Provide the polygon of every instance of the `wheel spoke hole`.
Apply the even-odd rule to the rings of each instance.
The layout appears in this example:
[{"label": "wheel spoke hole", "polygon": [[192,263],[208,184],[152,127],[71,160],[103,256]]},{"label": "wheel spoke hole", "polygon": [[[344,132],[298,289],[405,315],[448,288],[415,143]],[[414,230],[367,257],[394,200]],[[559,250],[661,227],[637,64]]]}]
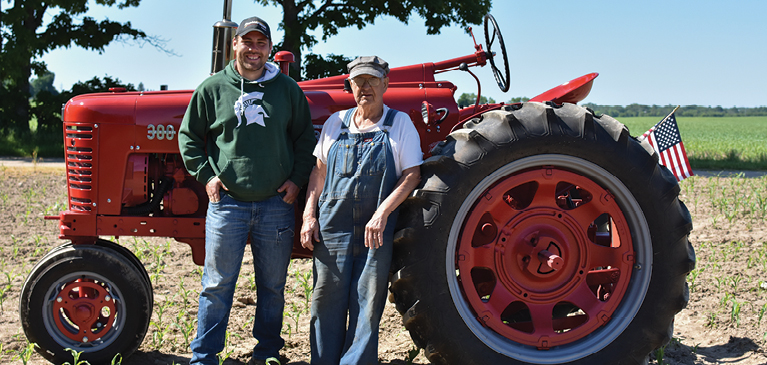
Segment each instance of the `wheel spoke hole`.
[{"label": "wheel spoke hole", "polygon": [[534,332],[534,328],[530,311],[526,304],[520,301],[514,301],[505,308],[501,315],[502,322],[509,327],[519,331],[531,334]]},{"label": "wheel spoke hole", "polygon": [[606,267],[601,267],[595,268],[589,271],[586,277],[586,282],[590,290],[599,301],[606,302],[609,300],[615,288],[616,283],[618,283],[621,278],[621,274],[620,269],[608,266]]},{"label": "wheel spoke hole", "polygon": [[552,313],[552,322],[554,333],[566,333],[580,326],[588,321],[588,314],[574,304],[567,302],[561,302],[554,306]]},{"label": "wheel spoke hole", "polygon": [[498,230],[496,225],[491,214],[486,212],[481,218],[478,223],[472,239],[472,247],[478,247],[486,245],[495,241],[497,234]]},{"label": "wheel spoke hole", "polygon": [[575,209],[588,203],[593,199],[593,195],[588,191],[574,184],[567,182],[559,182],[556,187],[556,195],[555,197],[557,206],[564,210],[570,210]]},{"label": "wheel spoke hole", "polygon": [[513,209],[520,210],[527,208],[532,202],[539,187],[539,183],[536,181],[531,181],[517,186],[507,191],[503,196],[504,201]]},{"label": "wheel spoke hole", "polygon": [[613,228],[614,226],[614,222],[612,218],[609,214],[605,213],[596,218],[587,228],[588,239],[595,244],[605,247],[620,247],[620,238]]},{"label": "wheel spoke hole", "polygon": [[65,330],[73,335],[79,334],[79,326],[74,323],[71,319],[69,312],[63,308],[59,308],[59,319],[63,326],[61,328]]},{"label": "wheel spoke hole", "polygon": [[495,288],[497,282],[494,272],[488,268],[476,267],[471,270],[472,281],[477,294],[482,301],[486,303],[489,301],[492,293]]}]

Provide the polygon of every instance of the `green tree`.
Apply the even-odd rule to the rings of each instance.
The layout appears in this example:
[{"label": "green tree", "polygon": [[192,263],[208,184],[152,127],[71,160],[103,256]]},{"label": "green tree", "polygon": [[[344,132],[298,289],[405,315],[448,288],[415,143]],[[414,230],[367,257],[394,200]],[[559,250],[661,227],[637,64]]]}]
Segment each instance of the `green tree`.
[{"label": "green tree", "polygon": [[[457,101],[459,108],[467,107],[476,103],[477,99],[477,95],[474,93],[462,93],[459,97]],[[496,101],[492,98],[488,98],[481,95],[479,104],[496,103]]]},{"label": "green tree", "polygon": [[530,98],[526,97],[512,97],[508,102],[508,104],[520,103],[521,102],[526,102],[530,100]]},{"label": "green tree", "polygon": [[62,105],[75,96],[88,93],[103,92],[108,92],[110,88],[124,88],[128,91],[136,91],[135,87],[131,84],[124,84],[118,79],[106,75],[103,79],[96,77],[86,81],[80,81],[73,85],[71,90],[53,93],[48,90],[42,90],[36,94],[33,104],[30,111],[37,121],[37,129],[38,133],[44,133],[56,131],[61,128],[61,111]]},{"label": "green tree", "polygon": [[58,95],[59,93],[53,85],[55,74],[49,71],[42,75],[32,80],[30,84],[30,94],[33,99],[39,92],[44,91],[51,93],[53,95]]},{"label": "green tree", "polygon": [[320,55],[314,53],[306,55],[303,70],[303,79],[315,79],[344,74],[347,72],[346,65],[353,60],[342,55],[329,54],[325,59]]},{"label": "green tree", "polygon": [[134,41],[148,43],[161,48],[164,42],[132,27],[130,22],[122,23],[111,21],[107,19],[100,21],[85,15],[89,9],[89,3],[107,6],[116,6],[120,9],[139,6],[140,0],[28,0],[3,0],[0,5],[4,5],[0,11],[0,33],[2,37],[0,44],[0,118],[3,122],[1,128],[23,133],[29,133],[28,123],[30,114],[30,79],[33,73],[40,77],[46,74],[47,66],[40,58],[46,53],[58,48],[76,46],[100,52],[113,41]]},{"label": "green tree", "polygon": [[374,23],[377,16],[392,16],[406,25],[414,13],[425,20],[428,34],[439,34],[441,28],[455,23],[465,27],[469,24],[479,24],[491,6],[491,0],[413,0],[409,1],[387,0],[254,0],[258,4],[282,7],[283,17],[279,27],[285,31],[284,40],[275,46],[279,49],[290,51],[295,55],[297,63],[293,64],[293,74],[299,75],[302,68],[302,48],[309,50],[320,41],[309,32],[320,27],[323,31],[322,40],[324,41],[337,34],[339,29],[354,26],[362,30],[366,25]]}]

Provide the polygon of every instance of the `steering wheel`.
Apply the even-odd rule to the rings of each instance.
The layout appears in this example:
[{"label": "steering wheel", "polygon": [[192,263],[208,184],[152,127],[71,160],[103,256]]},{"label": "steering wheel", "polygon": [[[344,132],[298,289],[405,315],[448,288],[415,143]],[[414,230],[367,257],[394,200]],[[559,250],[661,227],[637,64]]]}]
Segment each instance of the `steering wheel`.
[{"label": "steering wheel", "polygon": [[[510,76],[507,52],[500,30],[494,18],[490,13],[484,16],[484,28],[485,40],[487,48],[487,53],[494,76],[501,91],[505,92],[509,90],[510,86]],[[502,57],[502,60],[496,58],[496,56],[492,50],[495,40],[497,39]],[[499,69],[498,64],[502,67]]]}]

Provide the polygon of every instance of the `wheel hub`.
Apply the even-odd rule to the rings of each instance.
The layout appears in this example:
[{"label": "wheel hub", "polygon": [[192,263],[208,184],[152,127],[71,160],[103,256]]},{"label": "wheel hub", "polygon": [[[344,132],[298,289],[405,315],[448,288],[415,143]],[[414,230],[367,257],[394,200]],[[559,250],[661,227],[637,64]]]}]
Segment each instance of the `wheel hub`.
[{"label": "wheel hub", "polygon": [[585,249],[578,244],[584,240],[568,218],[547,209],[533,209],[523,212],[507,223],[500,233],[495,245],[500,248],[497,266],[501,272],[499,279],[505,287],[520,293],[531,300],[544,300],[561,295],[561,291],[575,285],[583,274],[584,261],[582,253]]},{"label": "wheel hub", "polygon": [[633,248],[628,226],[621,210],[610,193],[587,177],[558,168],[541,167],[501,178],[478,198],[465,221],[456,252],[456,264],[463,294],[482,325],[516,342],[544,349],[577,341],[596,330],[609,321],[626,291],[634,260]]},{"label": "wheel hub", "polygon": [[116,314],[115,302],[109,294],[107,288],[95,282],[78,279],[67,284],[57,294],[51,307],[54,320],[58,329],[61,334],[72,340],[84,343],[93,341],[98,339],[112,327]]}]

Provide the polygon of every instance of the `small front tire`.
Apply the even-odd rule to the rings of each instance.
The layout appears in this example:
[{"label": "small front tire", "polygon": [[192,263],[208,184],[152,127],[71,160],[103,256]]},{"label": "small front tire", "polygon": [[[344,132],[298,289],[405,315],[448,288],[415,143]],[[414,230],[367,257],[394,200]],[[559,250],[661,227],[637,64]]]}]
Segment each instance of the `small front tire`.
[{"label": "small front tire", "polygon": [[118,354],[127,357],[137,349],[147,332],[152,310],[152,289],[139,268],[130,259],[114,249],[100,245],[67,245],[58,247],[33,269],[22,287],[20,303],[20,316],[23,329],[30,343],[36,343],[38,352],[51,362],[60,363],[73,359],[69,349],[82,353],[80,359],[94,364],[108,363]]}]

